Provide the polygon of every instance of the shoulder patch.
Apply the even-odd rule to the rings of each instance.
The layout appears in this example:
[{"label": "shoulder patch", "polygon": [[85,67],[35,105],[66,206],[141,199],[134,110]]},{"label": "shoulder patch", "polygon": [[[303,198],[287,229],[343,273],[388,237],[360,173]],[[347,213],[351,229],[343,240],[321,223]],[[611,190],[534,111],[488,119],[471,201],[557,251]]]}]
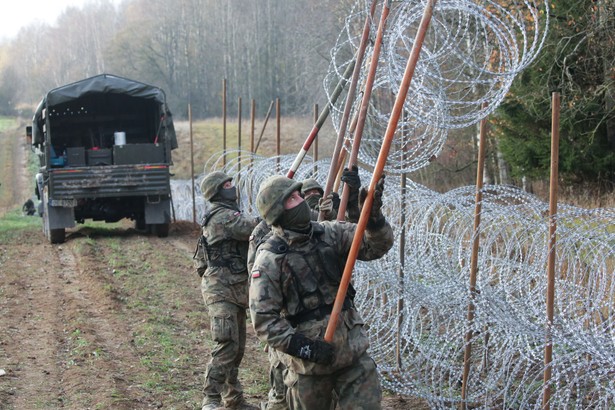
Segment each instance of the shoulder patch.
[{"label": "shoulder patch", "polygon": [[254,278],[259,278],[261,276],[260,272],[261,271],[257,269],[253,269],[251,273],[251,277]]}]

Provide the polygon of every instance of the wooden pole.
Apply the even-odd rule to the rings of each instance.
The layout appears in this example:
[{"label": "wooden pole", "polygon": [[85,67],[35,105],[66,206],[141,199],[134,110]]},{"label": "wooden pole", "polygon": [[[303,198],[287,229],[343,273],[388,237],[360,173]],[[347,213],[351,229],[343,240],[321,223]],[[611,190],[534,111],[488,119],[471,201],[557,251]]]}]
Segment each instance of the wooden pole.
[{"label": "wooden pole", "polygon": [[552,95],[552,129],[551,152],[550,186],[549,209],[549,236],[548,240],[547,283],[546,312],[547,317],[546,340],[544,355],[544,369],[543,380],[544,386],[543,395],[542,408],[546,410],[550,410],[552,362],[552,333],[551,328],[553,324],[554,314],[555,272],[556,244],[556,221],[558,194],[559,139],[560,94],[555,91]]},{"label": "wooden pole", "polygon": [[250,117],[251,115],[250,125],[251,123],[250,130],[250,152],[255,153],[255,118],[256,106],[255,99],[251,99],[251,110]]},{"label": "wooden pole", "polygon": [[316,138],[321,127],[328,116],[332,106],[337,100],[343,89],[350,75],[353,71],[353,67],[356,65],[354,60],[346,69],[344,73],[343,78],[339,81],[334,90],[331,97],[331,101],[327,105],[316,121],[304,143],[300,151],[297,155],[286,176],[292,179],[296,171]]},{"label": "wooden pole", "polygon": [[263,136],[266,126],[271,114],[274,105],[274,101],[272,100],[268,109],[259,137],[255,147],[252,153],[256,153],[257,151]]},{"label": "wooden pole", "polygon": [[[401,206],[400,219],[399,223],[401,228],[399,236],[399,265],[398,272],[399,288],[404,289],[405,254],[406,234],[406,217],[407,179],[407,173],[405,172],[401,174],[400,188],[401,192]],[[397,319],[396,342],[396,362],[398,371],[401,371],[403,365],[402,360],[402,344],[404,339],[401,337],[404,315],[403,317],[404,302],[403,295],[398,295],[397,306]],[[405,162],[406,156],[406,149],[402,147],[402,163]]]},{"label": "wooden pole", "polygon": [[223,80],[223,91],[222,100],[223,122],[223,165],[226,165],[226,131],[227,109],[226,105],[227,89],[227,82],[226,78],[224,79]]},{"label": "wooden pole", "polygon": [[[336,162],[339,158],[342,150],[344,138],[346,134],[346,130],[355,96],[358,82],[365,53],[368,43],[371,24],[377,3],[377,0],[372,0],[370,9],[370,13],[366,18],[359,47],[355,61],[350,86],[346,97],[345,106],[331,161],[331,167],[330,167],[323,195],[326,198],[332,191],[337,172]],[[324,213],[319,213],[319,220],[324,220]]]},{"label": "wooden pole", "polygon": [[281,132],[280,128],[281,124],[280,113],[281,112],[280,105],[280,99],[276,97],[276,157],[277,155],[276,164],[276,173],[279,173],[280,169],[281,142]]},{"label": "wooden pole", "polygon": [[191,105],[189,102],[188,107],[189,130],[190,142],[191,169],[191,179],[192,201],[192,207],[193,223],[196,223],[196,215],[195,192],[195,186],[194,163],[194,155],[193,134],[192,113],[191,109]]},{"label": "wooden pole", "polygon": [[415,41],[406,66],[404,74],[385,133],[380,151],[369,186],[368,193],[362,208],[361,213],[356,229],[336,298],[325,334],[325,341],[332,342],[348,287],[365,230],[370,214],[376,185],[383,174],[384,168],[395,132],[418,60],[426,32],[429,26],[436,0],[428,0],[416,36]]},{"label": "wooden pole", "polygon": [[[313,160],[314,164],[313,171],[314,175],[316,175],[318,171],[316,164],[318,160],[318,139],[317,137],[314,141],[313,146]],[[314,111],[313,109],[314,120],[315,124],[318,120],[319,112],[318,107],[318,103],[314,104]]]},{"label": "wooden pole", "polygon": [[[352,169],[352,166],[357,165],[358,154],[368,110],[377,69],[379,57],[382,46],[383,38],[387,19],[390,12],[391,1],[387,0],[383,6],[377,34],[373,50],[368,74],[365,85],[364,92],[361,103],[357,125],[353,138],[353,143],[350,157],[348,163],[348,169]],[[341,221],[345,219],[346,207],[349,194],[349,188],[344,184],[337,216],[337,220]]]},{"label": "wooden pole", "polygon": [[[255,126],[256,106],[255,99],[251,99],[251,103],[250,140],[250,151],[252,154],[250,157],[250,164],[249,169],[253,176],[253,168],[255,148]],[[249,211],[252,212],[252,196],[248,194],[248,199]],[[250,176],[249,181],[250,187],[248,192],[251,192],[252,178]]]},{"label": "wooden pole", "polygon": [[[347,145],[348,147],[340,152],[336,166],[336,170],[334,174],[335,175],[333,187],[333,192],[339,192],[339,186],[343,172],[344,165],[348,151],[351,150],[350,143],[348,140],[344,140],[343,144]],[[357,123],[358,115],[355,115],[351,124],[349,131],[349,133],[353,133]]]},{"label": "wooden pole", "polygon": [[[236,182],[239,184],[240,173],[241,169],[241,149],[242,127],[241,128],[242,120],[242,98],[238,96],[238,138],[237,145],[238,149],[237,168],[237,178]],[[240,194],[240,191],[241,190],[237,189],[237,200],[239,204],[241,200]]]},{"label": "wooden pole", "polygon": [[[482,205],[483,173],[484,173],[486,144],[486,134],[487,120],[483,119],[480,123],[480,130],[478,160],[476,181],[475,202],[474,222],[473,231],[473,240],[471,253],[469,286],[470,292],[470,300],[468,305],[467,318],[467,324],[468,328],[465,337],[464,366],[462,380],[461,403],[461,408],[465,410],[467,406],[467,386],[470,368],[470,362],[472,346],[471,342],[473,335],[472,327],[475,315],[475,307],[474,303],[476,295],[477,269],[478,254],[480,237],[480,228]],[[482,109],[486,108],[486,104],[484,104]]]}]

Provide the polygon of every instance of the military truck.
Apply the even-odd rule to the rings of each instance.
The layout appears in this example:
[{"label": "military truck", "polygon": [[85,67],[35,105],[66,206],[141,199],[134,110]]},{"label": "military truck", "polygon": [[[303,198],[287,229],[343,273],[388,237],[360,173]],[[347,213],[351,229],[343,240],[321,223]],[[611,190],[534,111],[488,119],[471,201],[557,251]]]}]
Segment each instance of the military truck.
[{"label": "military truck", "polygon": [[171,113],[167,106],[165,94],[161,88],[106,73],[49,90],[35,111],[30,132],[31,143],[40,160],[40,168],[36,178],[36,192],[41,202],[44,234],[51,243],[65,242],[65,229],[88,220],[116,222],[122,219],[132,219],[139,230],[156,233],[160,238],[168,235],[172,203],[170,181],[171,152],[178,146]]}]

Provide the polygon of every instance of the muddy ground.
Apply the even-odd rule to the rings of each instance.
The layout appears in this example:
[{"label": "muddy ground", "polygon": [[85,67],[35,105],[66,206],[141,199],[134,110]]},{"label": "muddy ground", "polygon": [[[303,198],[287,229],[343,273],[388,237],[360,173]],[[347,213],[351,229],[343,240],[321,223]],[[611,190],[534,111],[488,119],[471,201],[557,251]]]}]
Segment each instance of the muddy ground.
[{"label": "muddy ground", "polygon": [[[208,318],[201,298],[198,278],[192,270],[192,255],[199,227],[187,222],[173,222],[168,238],[159,238],[134,230],[130,221],[116,224],[87,224],[68,230],[66,243],[59,245],[48,244],[41,231],[39,217],[22,217],[30,218],[25,226],[0,233],[0,409],[200,409],[202,378],[210,349]],[[27,149],[18,130],[0,134],[3,147],[12,153],[1,157],[0,222],[31,196],[33,186],[26,170]],[[267,389],[267,357],[248,322],[247,351],[240,375],[249,401],[255,404],[265,399]],[[422,401],[387,393],[383,403],[385,409],[425,408]]]}]

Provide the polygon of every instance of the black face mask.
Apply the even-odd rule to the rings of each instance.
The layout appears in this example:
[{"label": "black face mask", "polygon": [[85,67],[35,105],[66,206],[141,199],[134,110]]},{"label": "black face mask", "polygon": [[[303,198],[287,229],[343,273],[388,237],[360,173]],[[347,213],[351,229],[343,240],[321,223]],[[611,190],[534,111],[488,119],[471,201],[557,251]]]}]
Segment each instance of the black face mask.
[{"label": "black face mask", "polygon": [[279,223],[282,228],[299,232],[305,233],[309,232],[311,225],[311,211],[309,206],[305,200],[292,209],[286,210],[282,213]]},{"label": "black face mask", "polygon": [[317,209],[317,208],[319,204],[319,200],[321,199],[321,195],[317,194],[315,194],[306,198],[305,200],[310,208],[313,209]]},{"label": "black face mask", "polygon": [[221,188],[218,193],[219,196],[222,200],[227,201],[236,201],[237,199],[237,192],[236,187],[233,187],[229,188]]}]

